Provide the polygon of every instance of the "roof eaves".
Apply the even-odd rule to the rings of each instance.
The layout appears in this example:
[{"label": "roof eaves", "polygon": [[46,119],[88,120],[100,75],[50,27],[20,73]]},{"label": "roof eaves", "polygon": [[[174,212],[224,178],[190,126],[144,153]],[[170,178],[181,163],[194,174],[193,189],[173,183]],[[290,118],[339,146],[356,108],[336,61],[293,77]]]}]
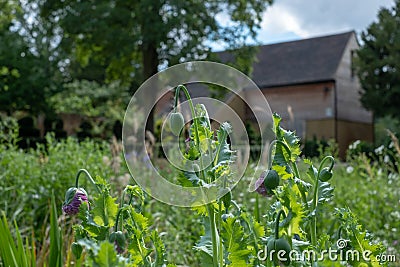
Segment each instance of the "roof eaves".
[{"label": "roof eaves", "polygon": [[281,83],[273,84],[259,85],[257,86],[261,89],[268,89],[284,87],[302,85],[313,84],[329,82],[334,82],[336,81],[335,78],[325,78],[327,79],[322,79],[311,81],[292,82],[290,83]]}]

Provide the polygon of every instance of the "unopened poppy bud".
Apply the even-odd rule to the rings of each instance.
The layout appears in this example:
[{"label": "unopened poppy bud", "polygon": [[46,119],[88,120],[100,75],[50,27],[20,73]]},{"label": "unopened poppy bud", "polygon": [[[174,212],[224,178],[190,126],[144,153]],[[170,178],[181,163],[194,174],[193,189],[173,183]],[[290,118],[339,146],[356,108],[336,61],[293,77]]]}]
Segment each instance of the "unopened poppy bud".
[{"label": "unopened poppy bud", "polygon": [[84,202],[88,202],[88,197],[86,191],[82,188],[77,188],[73,187],[68,189],[65,196],[65,200],[63,204],[62,209],[67,215],[74,215],[78,213],[79,212],[79,208],[83,201]]},{"label": "unopened poppy bud", "polygon": [[179,112],[174,112],[169,115],[169,124],[171,131],[175,136],[179,136],[179,135],[181,131],[184,126],[184,120],[183,115]]},{"label": "unopened poppy bud", "polygon": [[124,234],[120,231],[115,232],[111,233],[109,238],[110,242],[114,243],[115,248],[118,253],[121,254],[125,249],[125,242],[126,240]]},{"label": "unopened poppy bud", "polygon": [[79,243],[75,242],[74,241],[71,245],[71,248],[72,252],[76,259],[80,259],[83,249],[81,245]]}]

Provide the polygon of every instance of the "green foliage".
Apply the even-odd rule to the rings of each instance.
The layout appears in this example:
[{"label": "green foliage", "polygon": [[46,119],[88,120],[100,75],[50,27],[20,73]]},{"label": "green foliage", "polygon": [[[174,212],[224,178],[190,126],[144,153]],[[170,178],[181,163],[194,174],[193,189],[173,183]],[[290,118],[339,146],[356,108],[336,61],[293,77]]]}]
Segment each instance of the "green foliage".
[{"label": "green foliage", "polygon": [[[115,178],[108,180],[96,178],[96,187],[82,181],[79,186],[85,187],[89,193],[89,206],[83,206],[77,218],[67,219],[62,215],[59,226],[55,215],[62,210],[48,205],[53,189],[57,206],[63,201],[63,191],[70,186],[76,170],[85,167],[106,177],[117,176],[102,157],[111,157],[107,144],[90,141],[79,142],[71,138],[60,142],[48,135],[47,143],[35,150],[20,151],[12,144],[17,130],[12,126],[14,122],[3,119],[0,149],[0,189],[2,197],[0,209],[6,212],[0,224],[0,260],[4,266],[56,266],[61,263],[71,266],[73,262],[85,266],[161,266],[167,262],[174,262],[186,266],[250,266],[272,266],[271,261],[258,259],[258,255],[276,234],[287,241],[292,249],[300,253],[306,250],[320,251],[330,248],[336,249],[336,242],[340,237],[348,240],[349,248],[357,251],[370,250],[375,258],[382,253],[398,255],[400,249],[398,235],[400,216],[397,204],[400,198],[398,166],[400,162],[400,149],[398,140],[392,135],[389,145],[376,148],[372,156],[354,152],[345,164],[339,162],[330,170],[329,159],[324,158],[321,163],[299,158],[299,142],[295,134],[280,127],[279,118],[275,116],[276,140],[271,147],[276,160],[272,162],[272,169],[278,173],[280,182],[269,198],[241,192],[248,188],[249,177],[244,177],[236,189],[209,205],[200,206],[192,210],[169,206],[151,199],[136,186],[132,185],[127,186],[118,200],[112,193],[117,184]],[[196,111],[203,115],[198,120],[199,143],[192,125],[190,144],[193,153],[188,153],[187,158],[193,159],[210,154],[218,155],[206,170],[204,176],[198,171],[181,173],[181,180],[187,186],[197,186],[201,184],[224,187],[223,181],[230,182],[234,155],[229,146],[227,136],[232,130],[229,124],[224,123],[213,133],[209,127],[206,110],[199,105]],[[366,266],[363,260],[333,261],[327,257],[312,264],[320,266]],[[167,165],[161,171],[172,177],[177,176],[177,169]],[[286,217],[279,221],[278,231],[275,231],[277,212],[285,210]],[[321,182],[324,169],[333,172],[333,178],[325,182]],[[70,250],[77,245],[84,249],[77,260]],[[293,261],[290,266],[311,266],[310,260]],[[10,251],[15,255],[26,255],[14,259],[27,261],[28,265],[15,263]],[[123,241],[116,244],[115,232],[123,233]],[[18,227],[9,228],[7,221],[18,221]],[[251,216],[257,206],[259,216]],[[205,145],[206,136],[211,137],[209,145]],[[222,183],[211,184],[219,178]]]},{"label": "green foliage", "polygon": [[351,245],[351,248],[356,250],[361,253],[368,250],[370,253],[369,257],[371,262],[363,260],[362,258],[358,259],[350,260],[350,264],[353,266],[360,266],[359,263],[363,262],[372,266],[377,266],[384,265],[384,262],[381,264],[377,258],[377,256],[381,255],[385,250],[382,244],[373,244],[371,238],[368,234],[358,222],[358,220],[352,212],[348,209],[337,209],[337,215],[340,220],[345,233],[343,234],[349,238],[349,245]]},{"label": "green foliage", "polygon": [[7,30],[9,26],[11,26],[13,21],[16,17],[17,14],[21,11],[19,7],[18,8],[18,3],[17,1],[7,0],[1,0],[0,3],[0,11],[1,9],[0,16],[0,31],[2,31]]},{"label": "green foliage", "polygon": [[[125,188],[123,196],[130,197],[129,203],[125,204],[125,198],[120,198],[121,204],[115,203],[116,199],[111,197],[110,192],[110,185],[103,179],[97,176],[96,185],[99,189],[99,193],[93,196],[94,200],[90,205],[95,206],[89,210],[81,205],[79,216],[80,222],[73,226],[75,233],[75,242],[85,248],[88,253],[88,257],[86,261],[94,266],[146,266],[151,267],[162,266],[167,264],[165,249],[161,239],[156,231],[149,229],[148,219],[137,211],[142,209],[142,200],[143,193],[138,186],[133,186],[129,185]],[[133,206],[132,199],[138,197],[138,201]]]},{"label": "green foliage", "polygon": [[397,134],[400,133],[400,122],[397,116],[396,117],[390,116],[383,116],[385,117],[378,118],[375,120],[374,129],[374,140],[375,146],[385,145],[391,142],[390,137],[388,134],[388,129],[392,132]]},{"label": "green foliage", "polygon": [[63,252],[61,231],[59,228],[58,224],[57,207],[54,195],[52,195],[51,203],[50,218],[50,245],[49,266],[60,267],[64,266],[63,265]]},{"label": "green foliage", "polygon": [[[69,138],[58,142],[53,136],[48,135],[45,144],[39,145],[36,149],[27,151],[19,150],[16,146],[9,143],[0,144],[0,171],[1,175],[0,184],[0,188],[2,195],[0,203],[0,210],[4,211],[8,219],[12,221],[16,220],[23,223],[24,226],[33,226],[39,240],[46,229],[44,225],[49,214],[48,201],[54,190],[57,204],[63,202],[65,188],[70,184],[70,179],[76,174],[76,170],[82,167],[94,169],[94,171],[103,173],[108,176],[112,176],[113,172],[109,165],[103,163],[104,157],[111,157],[108,144],[104,143],[98,143],[88,140],[81,142],[73,138]],[[5,139],[10,141],[15,140],[8,135]],[[81,185],[86,186],[85,182]]]},{"label": "green foliage", "polygon": [[75,79],[75,81],[65,84],[63,90],[51,97],[50,101],[53,106],[55,111],[59,113],[76,114],[80,114],[89,117],[105,117],[109,119],[118,120],[122,121],[125,108],[129,99],[128,89],[117,82],[111,83],[107,85],[101,85],[97,82],[84,80],[79,81]]},{"label": "green foliage", "polygon": [[248,266],[248,259],[252,252],[248,247],[249,241],[249,237],[245,233],[242,225],[237,222],[236,218],[228,218],[222,225],[223,232],[222,233],[222,238],[224,238],[224,242],[226,251],[226,258],[227,266]]},{"label": "green foliage", "polygon": [[[336,208],[331,206],[334,195],[331,183],[334,179],[330,180],[334,163],[333,158],[328,156],[322,159],[319,167],[315,167],[310,160],[303,160],[307,167],[304,176],[299,170],[297,163],[300,153],[299,140],[292,132],[282,129],[280,125],[280,117],[274,114],[276,140],[274,144],[272,169],[276,170],[283,180],[283,184],[279,185],[273,192],[276,199],[267,214],[269,228],[276,224],[276,229],[264,238],[269,244],[281,234],[287,237],[293,248],[300,253],[311,250],[320,256],[324,249],[336,247],[335,239],[341,238],[331,231],[330,224],[338,226],[343,233],[347,233],[352,244],[357,242],[358,246],[353,247],[361,255],[366,250],[371,251],[373,261],[375,256],[385,251],[382,244],[376,245],[371,243],[371,239],[358,223],[355,215],[350,211],[336,207],[339,220],[332,217],[333,212],[324,212]],[[336,264],[330,257],[317,258],[311,258],[291,263],[291,266],[308,266],[316,263],[328,266],[328,264]],[[275,222],[276,213],[283,211],[287,214],[285,219],[281,223]],[[341,258],[342,263],[346,262],[352,266],[358,266],[363,260],[356,262],[350,258]],[[277,260],[267,258],[268,263]],[[331,223],[326,223],[329,216]],[[376,266],[376,262],[372,262],[372,266]],[[302,245],[298,245],[301,238]]]},{"label": "green foliage", "polygon": [[100,267],[126,266],[117,258],[117,255],[115,250],[112,244],[108,242],[102,242],[100,245],[99,251],[93,260],[93,266]]},{"label": "green foliage", "polygon": [[[196,159],[201,157],[199,169],[192,172],[182,171],[179,181],[185,186],[204,186],[207,188],[216,188],[218,192],[223,192],[219,199],[208,204],[204,204],[193,208],[202,219],[204,232],[194,248],[199,252],[202,264],[202,266],[256,266],[259,262],[256,256],[261,244],[259,236],[264,230],[258,225],[253,228],[253,219],[243,211],[237,209],[235,214],[229,214],[229,210],[235,205],[231,196],[230,188],[233,182],[232,178],[233,172],[231,166],[234,161],[236,151],[232,151],[228,142],[229,133],[232,133],[232,126],[227,122],[222,122],[215,135],[211,128],[210,120],[205,106],[201,104],[197,104],[193,109],[193,122],[190,128],[189,153],[187,153],[184,161]],[[192,105],[190,97],[188,102]],[[182,90],[187,90],[183,85]],[[207,165],[204,164],[206,159]]]},{"label": "green foliage", "polygon": [[[28,236],[23,243],[23,237],[15,221],[13,230],[9,228],[5,214],[3,212],[0,224],[0,263],[4,266],[33,267],[37,266],[37,254],[35,240],[32,238],[30,243]],[[50,250],[45,260],[47,266],[62,267],[63,255],[61,232],[59,228],[56,203],[53,195],[52,197],[50,207]],[[15,235],[15,242],[13,235]]]},{"label": "green foliage", "polygon": [[[398,148],[398,142],[395,138],[388,146],[381,146],[375,149],[373,153],[349,153],[353,157],[348,157],[347,162],[342,164],[335,170],[335,174],[332,180],[335,190],[337,196],[334,200],[337,207],[348,207],[358,218],[358,222],[374,235],[376,239],[381,241],[387,249],[386,254],[393,254],[400,249],[400,244],[398,241],[398,230],[400,226],[400,214],[398,211],[398,202],[400,198],[400,183],[398,167],[400,162],[400,154],[396,147]],[[331,225],[335,223],[324,214],[321,224]],[[333,207],[325,211],[328,214],[334,212]],[[353,144],[350,150],[357,150],[359,145],[355,146]],[[349,186],[350,181],[352,186]]]},{"label": "green foliage", "polygon": [[19,266],[23,267],[36,266],[35,251],[35,247],[30,248],[30,244],[27,238],[25,245],[22,240],[21,234],[16,223],[15,224],[15,229],[16,237],[17,241],[15,242],[9,227],[4,212],[0,224],[0,261],[2,264],[2,266]]},{"label": "green foliage", "polygon": [[362,45],[361,49],[357,51],[357,56],[355,61],[355,65],[363,90],[361,101],[365,107],[373,111],[375,115],[379,117],[387,115],[397,116],[399,109],[398,101],[400,96],[400,76],[398,72],[400,62],[398,53],[400,36],[400,19],[400,1],[396,0],[393,8],[383,8],[379,11],[377,21],[372,23],[365,32],[361,34]]},{"label": "green foliage", "polygon": [[2,41],[0,44],[0,110],[11,114],[16,111],[27,111],[33,114],[38,114],[44,112],[49,112],[49,107],[47,100],[52,94],[59,83],[60,79],[60,71],[57,65],[57,59],[59,54],[54,51],[57,46],[57,40],[54,39],[55,32],[45,22],[40,20],[35,14],[37,7],[30,2],[13,1],[3,1],[0,2],[0,38]]}]

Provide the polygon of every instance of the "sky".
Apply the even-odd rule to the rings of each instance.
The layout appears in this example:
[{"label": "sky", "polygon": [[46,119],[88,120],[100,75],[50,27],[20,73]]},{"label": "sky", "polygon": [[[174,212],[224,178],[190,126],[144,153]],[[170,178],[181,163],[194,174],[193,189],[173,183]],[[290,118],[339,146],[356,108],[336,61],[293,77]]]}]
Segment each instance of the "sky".
[{"label": "sky", "polygon": [[272,6],[270,6],[264,14],[260,32],[259,31],[258,39],[262,44],[266,44],[294,40],[355,30],[358,34],[366,29],[372,22],[376,20],[378,12],[381,7],[391,8],[394,4],[394,0],[275,0]]},{"label": "sky", "polygon": [[[274,0],[273,4],[269,6],[263,15],[263,19],[257,38],[261,44],[268,44],[301,39],[338,33],[355,30],[357,35],[366,30],[369,25],[377,19],[377,15],[381,7],[391,8],[394,4],[394,0]],[[216,18],[225,25],[230,23],[229,18],[225,13]],[[224,46],[214,42],[211,46],[214,51],[224,50]]]}]

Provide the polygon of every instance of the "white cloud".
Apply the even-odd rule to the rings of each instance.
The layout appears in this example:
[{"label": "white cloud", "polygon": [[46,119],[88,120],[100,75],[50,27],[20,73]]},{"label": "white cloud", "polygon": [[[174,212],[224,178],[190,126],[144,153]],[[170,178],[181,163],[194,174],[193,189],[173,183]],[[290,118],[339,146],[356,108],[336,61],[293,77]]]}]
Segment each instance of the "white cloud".
[{"label": "white cloud", "polygon": [[380,7],[389,7],[393,6],[393,0],[318,0],[275,0],[272,6],[268,8],[263,17],[262,28],[259,34],[259,40],[263,43],[269,43],[279,41],[285,41],[289,39],[304,38],[315,36],[354,30],[358,32],[365,30],[369,24],[375,20]]},{"label": "white cloud", "polygon": [[306,30],[301,27],[300,18],[293,14],[287,9],[281,5],[274,5],[269,7],[266,13],[264,13],[262,22],[261,27],[264,31],[272,35],[275,35],[290,32],[294,33],[301,37],[308,37],[310,33]]}]

